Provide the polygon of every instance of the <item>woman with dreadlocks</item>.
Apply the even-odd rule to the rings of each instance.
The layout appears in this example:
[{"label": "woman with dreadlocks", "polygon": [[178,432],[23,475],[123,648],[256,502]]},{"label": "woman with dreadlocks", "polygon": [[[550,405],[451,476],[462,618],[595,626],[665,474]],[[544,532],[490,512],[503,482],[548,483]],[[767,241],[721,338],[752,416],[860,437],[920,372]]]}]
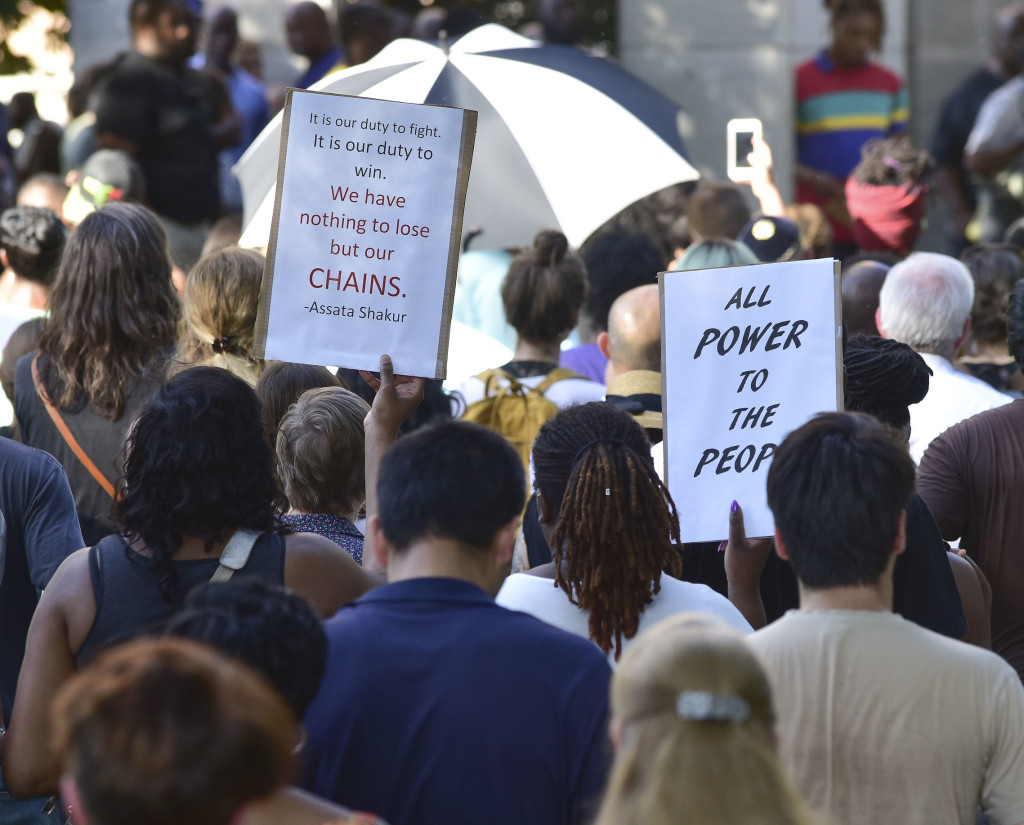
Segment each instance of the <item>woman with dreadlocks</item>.
[{"label": "woman with dreadlocks", "polygon": [[706,586],[677,580],[681,572],[679,513],[655,470],[644,429],[628,414],[601,401],[564,409],[542,426],[532,451],[539,522],[554,556],[551,563],[508,578],[497,598],[498,604],[527,612],[562,629],[593,640],[614,660],[643,628],[668,615],[696,610],[713,615],[745,633],[751,629],[737,608]]}]

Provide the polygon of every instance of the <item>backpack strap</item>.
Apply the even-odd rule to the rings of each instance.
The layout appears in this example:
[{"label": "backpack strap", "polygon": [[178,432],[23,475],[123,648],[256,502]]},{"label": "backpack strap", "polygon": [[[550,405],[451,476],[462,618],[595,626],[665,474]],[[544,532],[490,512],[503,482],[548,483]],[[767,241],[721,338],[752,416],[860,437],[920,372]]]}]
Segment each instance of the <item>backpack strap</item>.
[{"label": "backpack strap", "polygon": [[39,375],[38,367],[39,353],[34,356],[31,366],[33,382],[38,396],[55,426],[67,445],[93,478],[112,499],[116,499],[116,494],[114,486],[98,468],[85,452],[72,433],[61,415],[49,397]]},{"label": "backpack strap", "polygon": [[238,571],[244,569],[248,562],[255,544],[262,534],[260,531],[244,528],[238,528],[229,539],[222,550],[219,566],[210,579],[210,583],[222,583],[227,581]]},{"label": "backpack strap", "polygon": [[555,383],[562,380],[574,378],[584,378],[570,369],[560,367],[556,367],[533,389],[543,394]]}]

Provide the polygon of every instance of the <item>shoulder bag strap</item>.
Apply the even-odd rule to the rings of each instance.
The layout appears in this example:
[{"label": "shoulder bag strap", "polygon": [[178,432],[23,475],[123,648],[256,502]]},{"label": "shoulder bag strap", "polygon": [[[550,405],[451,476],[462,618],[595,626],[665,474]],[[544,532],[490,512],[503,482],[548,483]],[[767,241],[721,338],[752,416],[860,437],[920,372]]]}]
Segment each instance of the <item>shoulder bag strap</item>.
[{"label": "shoulder bag strap", "polygon": [[113,485],[97,467],[85,452],[73,435],[59,412],[50,399],[40,378],[38,370],[38,361],[39,357],[37,353],[32,362],[32,376],[37,394],[61,436],[84,467],[100,486],[112,499],[116,499],[116,493]]},{"label": "shoulder bag strap", "polygon": [[561,367],[555,367],[534,389],[543,395],[553,384],[559,381],[574,378],[583,378],[580,375],[569,369]]},{"label": "shoulder bag strap", "polygon": [[228,581],[237,571],[244,569],[248,562],[254,545],[262,534],[260,531],[244,528],[238,528],[229,539],[222,550],[219,566],[210,579],[210,583],[220,583]]}]

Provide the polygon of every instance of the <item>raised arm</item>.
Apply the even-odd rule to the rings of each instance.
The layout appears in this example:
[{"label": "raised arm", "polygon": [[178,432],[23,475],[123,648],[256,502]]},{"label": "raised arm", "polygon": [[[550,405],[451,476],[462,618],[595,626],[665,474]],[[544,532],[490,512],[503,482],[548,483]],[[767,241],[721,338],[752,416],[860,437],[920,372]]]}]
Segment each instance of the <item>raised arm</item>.
[{"label": "raised arm", "polygon": [[[379,511],[378,486],[380,463],[384,455],[397,438],[399,427],[420,403],[423,397],[425,382],[424,378],[396,375],[390,356],[382,355],[380,359],[380,379],[365,371],[361,371],[361,375],[376,393],[371,409],[364,420],[365,444],[366,518],[368,523]],[[363,562],[367,568],[376,572],[384,572],[373,550],[372,531],[367,530],[364,541]]]}]

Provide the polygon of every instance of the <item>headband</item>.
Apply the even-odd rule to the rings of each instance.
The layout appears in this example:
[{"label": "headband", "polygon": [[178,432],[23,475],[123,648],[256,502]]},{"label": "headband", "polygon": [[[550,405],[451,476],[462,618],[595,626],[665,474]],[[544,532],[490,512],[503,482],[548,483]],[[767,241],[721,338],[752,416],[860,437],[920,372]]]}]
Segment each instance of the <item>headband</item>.
[{"label": "headband", "polygon": [[708,691],[683,691],[678,696],[676,702],[676,713],[681,718],[693,721],[729,721],[739,723],[745,722],[750,716],[750,707],[748,702],[738,695],[713,693]]}]

